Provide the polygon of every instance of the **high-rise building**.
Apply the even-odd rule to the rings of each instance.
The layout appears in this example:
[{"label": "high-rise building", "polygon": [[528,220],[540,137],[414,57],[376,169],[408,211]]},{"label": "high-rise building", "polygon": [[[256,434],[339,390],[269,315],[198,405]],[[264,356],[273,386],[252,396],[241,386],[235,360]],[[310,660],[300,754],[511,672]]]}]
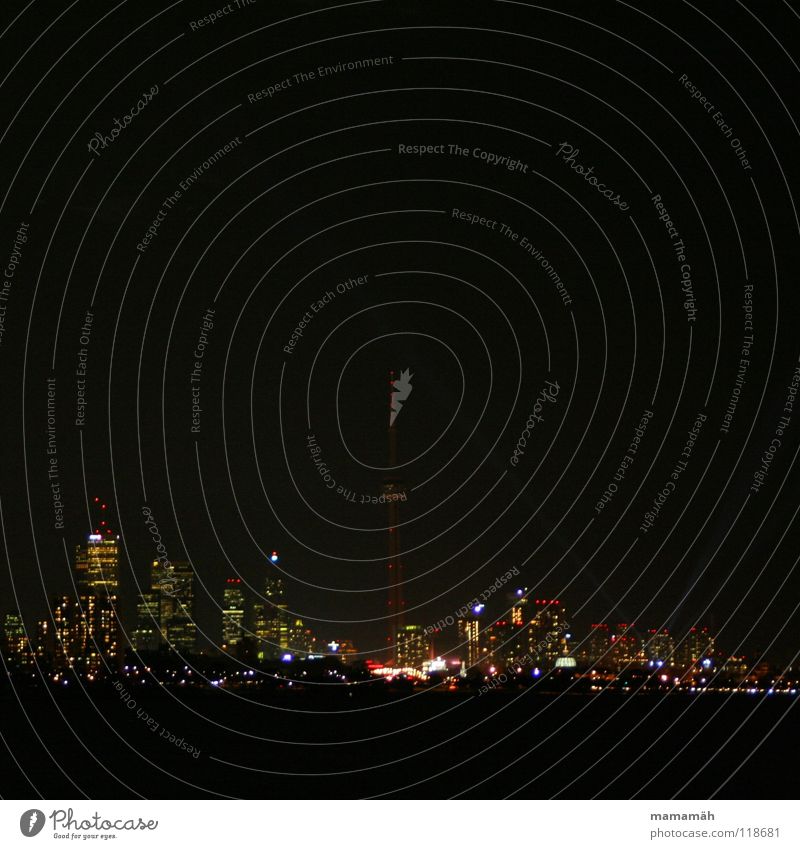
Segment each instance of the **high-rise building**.
[{"label": "high-rise building", "polygon": [[262,602],[254,602],[252,612],[253,631],[257,642],[256,655],[258,660],[265,660],[277,657],[277,651],[276,642],[273,638],[272,620],[273,616],[273,609]]},{"label": "high-rise building", "polygon": [[512,624],[518,626],[528,625],[528,612],[529,606],[528,591],[527,587],[517,589],[508,597],[510,605],[509,612],[509,617]]},{"label": "high-rise building", "polygon": [[140,594],[137,603],[136,614],[136,625],[131,634],[131,644],[135,651],[157,651],[161,643],[160,593],[150,591]]},{"label": "high-rise building", "polygon": [[71,668],[91,679],[102,673],[113,674],[120,658],[120,628],[118,607],[120,582],[119,537],[111,528],[107,519],[109,506],[94,497],[92,508],[95,514],[94,529],[75,550],[75,581],[77,596],[59,596],[52,601],[49,618],[38,623],[34,655],[39,658],[50,658],[54,670]]},{"label": "high-rise building", "polygon": [[591,625],[591,630],[587,642],[587,647],[585,655],[585,660],[589,663],[603,668],[611,665],[610,649],[611,647],[611,635],[609,626],[605,623],[596,623]]},{"label": "high-rise building", "polygon": [[88,534],[86,543],[76,546],[75,561],[76,580],[79,595],[92,595],[108,597],[117,597],[119,592],[119,537],[115,535],[104,536],[99,533]]},{"label": "high-rise building", "polygon": [[[270,572],[265,579],[264,599],[255,603],[253,607],[253,628],[257,642],[256,656],[260,661],[280,658],[283,654],[292,652],[292,636],[297,628],[296,621],[289,615],[283,580],[277,572]],[[277,563],[277,555],[274,551],[271,558],[272,564]],[[306,641],[304,635],[301,639],[304,646]]]},{"label": "high-rise building", "polygon": [[[119,536],[112,531],[105,518],[100,518],[94,531],[88,535],[85,543],[76,546],[75,567],[78,598],[67,601],[63,597],[52,610],[55,627],[54,636],[64,656],[69,659],[68,664],[78,671],[93,676],[103,672],[112,674],[120,658],[119,590],[120,582],[119,551]],[[105,516],[107,505],[95,498],[96,506],[101,517]]]},{"label": "high-rise building", "polygon": [[642,642],[636,632],[633,624],[619,623],[611,637],[610,658],[612,666],[619,670],[629,666],[644,662],[645,656]]},{"label": "high-rise building", "polygon": [[707,627],[692,627],[681,642],[676,651],[679,665],[687,669],[700,662],[704,659],[712,659],[715,652],[715,640]]},{"label": "high-rise building", "polygon": [[35,652],[37,658],[46,661],[56,670],[61,670],[71,666],[77,653],[77,630],[76,626],[77,616],[77,602],[73,597],[65,595],[51,599],[49,617],[38,622]]},{"label": "high-rise building", "polygon": [[409,667],[421,670],[424,662],[431,659],[431,651],[430,642],[421,625],[406,624],[401,626],[398,631],[395,663],[396,667]]},{"label": "high-rise building", "polygon": [[[517,622],[513,619],[499,619],[486,628],[483,636],[484,654],[487,660],[496,666],[501,666],[509,668],[517,666],[524,667],[531,665],[532,659],[529,655],[528,624],[520,621],[516,616]],[[514,612],[512,608],[512,617]]]},{"label": "high-rise building", "polygon": [[222,643],[229,647],[238,645],[244,637],[245,625],[245,598],[241,578],[231,577],[226,580],[226,584],[223,593],[222,618]]},{"label": "high-rise building", "polygon": [[78,670],[93,675],[103,672],[113,674],[120,655],[120,629],[115,597],[89,594],[79,596],[78,604],[74,609],[74,644],[75,657],[74,664]]},{"label": "high-rise building", "polygon": [[457,620],[458,637],[460,645],[459,650],[462,660],[465,660],[468,667],[473,668],[479,664],[486,654],[481,631],[482,620],[480,618],[484,610],[484,604],[477,604],[464,617]]},{"label": "high-rise building", "polygon": [[77,636],[77,623],[79,616],[76,599],[65,595],[53,599],[50,612],[52,625],[41,629],[44,640],[43,648],[45,653],[53,658],[53,664],[56,669],[71,668],[80,652]]},{"label": "high-rise building", "polygon": [[559,599],[534,599],[534,615],[529,626],[529,653],[531,657],[537,664],[548,667],[554,666],[556,659],[564,654],[563,648],[565,644],[566,612]]},{"label": "high-rise building", "polygon": [[649,629],[644,648],[646,660],[663,664],[670,665],[675,663],[675,646],[674,641],[668,629]]},{"label": "high-rise building", "polygon": [[5,615],[3,626],[2,652],[7,666],[20,668],[30,666],[33,662],[33,653],[30,648],[23,621],[19,614],[11,612]]},{"label": "high-rise building", "polygon": [[298,655],[307,655],[313,653],[316,641],[315,636],[310,628],[306,627],[302,619],[298,618],[291,618],[289,626],[289,645],[293,654]]},{"label": "high-rise building", "polygon": [[34,653],[37,660],[47,663],[53,664],[57,655],[56,652],[56,645],[53,632],[53,626],[50,620],[45,619],[37,621],[37,628],[34,649]]},{"label": "high-rise building", "polygon": [[152,592],[157,593],[159,602],[159,619],[161,634],[160,642],[181,654],[194,652],[196,641],[196,627],[194,607],[194,572],[190,563],[183,561],[175,561],[164,563],[155,559],[152,564]]},{"label": "high-rise building", "polygon": [[50,659],[54,669],[59,670],[70,668],[79,673],[94,677],[100,674],[114,674],[120,658],[120,630],[115,598],[101,595],[83,594],[76,599],[69,596],[56,597],[51,604],[50,619],[39,622],[36,651],[37,657]]},{"label": "high-rise building", "polygon": [[118,596],[120,575],[119,558],[119,535],[114,532],[109,523],[110,513],[109,506],[98,497],[94,497],[90,509],[93,526],[93,530],[86,536],[86,542],[76,546],[74,563],[76,575],[77,591],[79,595],[91,595]]}]

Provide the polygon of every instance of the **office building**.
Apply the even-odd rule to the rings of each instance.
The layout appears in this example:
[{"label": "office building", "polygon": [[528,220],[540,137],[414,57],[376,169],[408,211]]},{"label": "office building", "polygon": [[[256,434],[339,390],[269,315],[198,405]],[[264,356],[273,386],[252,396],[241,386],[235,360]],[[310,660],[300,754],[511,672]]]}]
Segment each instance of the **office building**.
[{"label": "office building", "polygon": [[25,630],[22,618],[18,613],[7,613],[4,618],[2,640],[2,651],[6,664],[11,668],[21,668],[30,666],[33,662],[33,656]]},{"label": "office building", "polygon": [[139,652],[144,651],[157,651],[161,643],[160,599],[159,593],[151,591],[139,594],[136,609],[136,625],[131,634],[131,642],[133,649]]},{"label": "office building", "polygon": [[529,654],[535,663],[543,667],[550,668],[554,666],[556,659],[564,654],[563,649],[565,642],[564,634],[567,626],[565,610],[559,599],[535,599],[533,606],[534,615],[528,627],[529,647]]},{"label": "office building", "polygon": [[484,610],[484,604],[477,604],[464,617],[457,620],[457,625],[459,644],[459,653],[462,659],[466,661],[467,667],[472,668],[476,667],[484,657],[485,653],[481,630],[483,623],[481,617]]},{"label": "office building", "polygon": [[226,584],[223,593],[222,616],[222,640],[224,646],[231,647],[238,645],[244,637],[245,631],[245,598],[241,578],[230,577],[226,580]]},{"label": "office building", "polygon": [[421,670],[424,662],[430,660],[431,654],[430,642],[425,634],[422,625],[405,624],[398,627],[395,665],[399,667],[410,667]]},{"label": "office building", "polygon": [[[283,581],[277,573],[270,572],[265,579],[264,598],[253,605],[253,629],[257,642],[256,656],[260,660],[271,660],[278,659],[288,652],[292,652],[292,639],[297,633],[298,629],[304,632],[301,620],[292,617],[288,611]],[[304,647],[308,641],[303,633],[300,638]],[[278,557],[273,553],[273,558]],[[300,626],[296,625],[300,620]]]},{"label": "office building", "polygon": [[183,561],[162,562],[156,559],[152,563],[152,591],[158,595],[159,608],[160,644],[165,645],[181,654],[191,653],[195,651],[196,639],[196,630],[194,606],[194,571],[190,563]]},{"label": "office building", "polygon": [[109,597],[117,597],[119,592],[119,537],[108,532],[108,536],[98,533],[89,534],[85,543],[77,546],[75,552],[75,562],[76,582],[79,595],[91,595]]},{"label": "office building", "polygon": [[646,659],[660,665],[673,665],[675,662],[675,645],[672,637],[667,629],[649,629],[647,633],[644,649]]}]

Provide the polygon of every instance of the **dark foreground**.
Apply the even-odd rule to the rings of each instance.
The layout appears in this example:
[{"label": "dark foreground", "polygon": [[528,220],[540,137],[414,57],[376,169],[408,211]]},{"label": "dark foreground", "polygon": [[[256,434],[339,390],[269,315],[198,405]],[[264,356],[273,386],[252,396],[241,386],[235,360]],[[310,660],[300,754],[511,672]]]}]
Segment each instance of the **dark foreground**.
[{"label": "dark foreground", "polygon": [[799,745],[797,698],[701,696],[557,695],[489,693],[479,697],[456,693],[423,692],[408,698],[288,693],[259,699],[240,693],[210,691],[132,692],[132,707],[111,689],[85,694],[20,693],[22,707],[12,692],[0,696],[0,727],[6,746],[0,747],[0,792],[4,798],[193,798],[198,796],[256,798],[358,798],[384,794],[397,798],[501,798],[514,793],[519,798],[672,798],[798,798],[800,787],[796,771],[784,768]]}]

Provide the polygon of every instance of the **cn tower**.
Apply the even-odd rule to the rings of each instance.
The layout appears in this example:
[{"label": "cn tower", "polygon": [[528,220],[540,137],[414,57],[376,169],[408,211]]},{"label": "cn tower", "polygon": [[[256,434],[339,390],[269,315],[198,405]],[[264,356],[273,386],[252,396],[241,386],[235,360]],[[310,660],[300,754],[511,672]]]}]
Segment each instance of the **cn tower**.
[{"label": "cn tower", "polygon": [[388,467],[383,486],[383,493],[386,497],[388,512],[388,559],[387,563],[388,575],[388,598],[387,602],[389,627],[387,640],[388,652],[387,662],[396,660],[398,634],[403,624],[404,613],[403,584],[399,526],[400,522],[400,501],[405,492],[403,482],[393,473],[397,465],[398,441],[397,417],[403,402],[411,392],[410,375],[407,370],[402,372],[398,380],[392,370],[389,374]]}]

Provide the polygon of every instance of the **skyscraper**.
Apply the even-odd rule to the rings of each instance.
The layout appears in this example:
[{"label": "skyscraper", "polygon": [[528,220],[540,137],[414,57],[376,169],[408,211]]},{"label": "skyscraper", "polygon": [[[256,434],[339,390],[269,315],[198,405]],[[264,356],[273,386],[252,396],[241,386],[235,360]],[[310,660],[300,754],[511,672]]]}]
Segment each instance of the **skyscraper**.
[{"label": "skyscraper", "polygon": [[75,653],[74,663],[78,670],[93,675],[103,672],[113,673],[120,656],[120,631],[117,611],[115,604],[117,597],[89,594],[79,596],[78,604],[74,611],[75,615],[73,644]]},{"label": "skyscraper", "polygon": [[222,619],[222,641],[224,645],[231,647],[240,643],[244,636],[245,600],[241,578],[229,577],[226,582],[223,592]]},{"label": "skyscraper", "polygon": [[140,593],[137,603],[136,612],[136,625],[131,634],[131,644],[135,651],[154,651],[158,649],[161,642],[160,600],[158,592],[150,592]]},{"label": "skyscraper", "polygon": [[293,654],[307,655],[314,652],[316,640],[315,636],[310,628],[306,627],[302,619],[293,617],[290,621],[289,630],[289,645]]},{"label": "skyscraper", "polygon": [[529,652],[532,659],[537,663],[544,666],[554,666],[557,658],[562,656],[565,643],[564,633],[566,628],[566,612],[559,599],[535,599],[534,606],[534,615],[529,626]]},{"label": "skyscraper", "polygon": [[169,561],[165,564],[155,559],[152,564],[152,591],[158,594],[161,637],[160,642],[167,645],[181,654],[194,652],[196,641],[196,628],[194,610],[194,572],[190,563],[183,561]]},{"label": "skyscraper", "polygon": [[23,621],[20,615],[12,612],[5,615],[3,626],[2,652],[7,665],[14,667],[25,667],[31,665],[33,661],[33,656],[25,632]]},{"label": "skyscraper", "polygon": [[39,633],[40,643],[37,647],[37,655],[41,654],[52,658],[54,668],[62,669],[71,667],[80,651],[77,641],[77,631],[76,624],[78,617],[78,612],[76,600],[70,596],[65,595],[54,598],[51,603],[50,620],[43,620],[39,626]]},{"label": "skyscraper", "polygon": [[[94,677],[101,672],[112,674],[120,658],[119,590],[120,580],[119,553],[119,536],[113,532],[105,518],[98,518],[94,532],[87,535],[86,543],[76,546],[75,568],[78,597],[67,604],[64,598],[53,610],[53,616],[58,618],[55,636],[64,655],[69,658],[69,665]],[[95,505],[99,517],[105,517],[107,505],[96,498]]]},{"label": "skyscraper", "polygon": [[[265,579],[264,600],[255,603],[253,607],[254,623],[254,631],[258,644],[256,655],[259,660],[277,659],[283,654],[292,650],[292,629],[293,621],[288,611],[283,580],[277,572],[269,571]],[[273,564],[278,563],[278,556],[275,552],[270,558]],[[306,641],[303,637],[304,646]]]},{"label": "skyscraper", "polygon": [[611,665],[618,670],[642,662],[645,658],[642,641],[636,632],[633,624],[619,623],[611,637],[610,655]]},{"label": "skyscraper", "polygon": [[88,534],[86,543],[76,547],[75,559],[76,582],[79,595],[118,596],[119,588],[119,562],[118,557],[119,539],[117,535],[104,536],[99,533]]},{"label": "skyscraper", "polygon": [[484,604],[477,604],[464,617],[457,620],[457,627],[460,646],[459,652],[469,668],[476,667],[483,658],[484,654],[481,630],[481,621],[480,617],[484,609]]},{"label": "skyscraper", "polygon": [[649,629],[644,649],[646,658],[651,661],[671,664],[675,664],[675,649],[674,640],[667,629]]},{"label": "skyscraper", "polygon": [[604,623],[596,623],[591,625],[591,630],[588,639],[588,644],[586,652],[586,660],[593,665],[597,665],[603,668],[611,664],[611,660],[609,655],[611,644],[611,636],[608,624]]},{"label": "skyscraper", "polygon": [[55,597],[51,603],[50,618],[39,623],[36,653],[38,657],[51,657],[54,670],[70,669],[93,678],[101,674],[114,674],[120,658],[120,631],[114,597],[90,594],[81,594],[77,599],[70,596]]},{"label": "skyscraper", "polygon": [[528,614],[529,600],[527,596],[528,592],[527,587],[523,588],[519,588],[509,595],[508,599],[510,604],[509,613],[510,620],[513,625],[519,626],[526,625],[528,621]]},{"label": "skyscraper", "polygon": [[705,659],[713,658],[715,651],[715,640],[707,627],[692,627],[678,646],[676,653],[679,665],[687,669]]},{"label": "skyscraper", "polygon": [[492,623],[485,631],[483,638],[486,659],[496,666],[503,666],[509,668],[519,665],[524,666],[530,665],[528,633],[527,624],[521,622],[517,624],[511,619],[502,618]]},{"label": "skyscraper", "polygon": [[410,667],[421,670],[423,662],[431,659],[431,650],[430,643],[421,625],[406,624],[401,626],[398,632],[397,646],[395,663],[396,667]]}]

